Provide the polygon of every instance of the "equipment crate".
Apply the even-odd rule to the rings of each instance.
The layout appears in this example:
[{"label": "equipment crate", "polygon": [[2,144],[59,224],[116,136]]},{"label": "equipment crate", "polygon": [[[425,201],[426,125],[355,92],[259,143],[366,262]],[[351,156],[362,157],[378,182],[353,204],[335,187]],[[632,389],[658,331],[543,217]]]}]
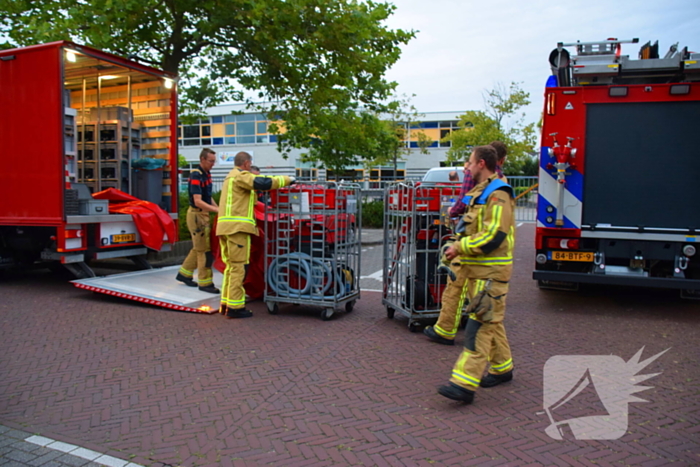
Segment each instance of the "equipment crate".
[{"label": "equipment crate", "polygon": [[265,276],[267,284],[264,300],[271,314],[278,314],[280,304],[308,305],[321,308],[321,318],[328,321],[340,307],[351,313],[359,296],[361,228],[360,189],[357,184],[339,184],[330,183],[298,184],[271,192],[270,203],[266,208],[266,219]]}]

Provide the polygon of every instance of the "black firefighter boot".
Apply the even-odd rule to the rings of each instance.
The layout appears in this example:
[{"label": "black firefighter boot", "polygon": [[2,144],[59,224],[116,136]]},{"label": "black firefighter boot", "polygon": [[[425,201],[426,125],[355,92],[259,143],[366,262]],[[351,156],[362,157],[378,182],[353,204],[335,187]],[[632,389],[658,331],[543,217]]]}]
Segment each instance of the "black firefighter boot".
[{"label": "black firefighter boot", "polygon": [[513,370],[500,374],[494,374],[490,373],[480,381],[480,387],[487,388],[493,387],[503,383],[511,381],[513,377]]},{"label": "black firefighter boot", "polygon": [[425,335],[432,341],[440,344],[447,345],[454,345],[454,340],[448,339],[441,336],[434,330],[433,326],[426,326],[423,331],[424,335]]},{"label": "black firefighter boot", "polygon": [[227,311],[226,316],[227,319],[231,319],[246,318],[252,317],[253,315],[251,311],[243,308],[241,309],[233,309],[229,308]]},{"label": "black firefighter boot", "polygon": [[196,282],[193,279],[186,276],[178,272],[177,277],[176,275],[176,280],[185,284],[188,286],[192,287],[196,287],[198,286]]},{"label": "black firefighter boot", "polygon": [[466,404],[471,404],[474,398],[475,392],[464,388],[451,382],[447,385],[445,385],[438,388],[438,393],[443,396],[453,400],[462,402]]}]

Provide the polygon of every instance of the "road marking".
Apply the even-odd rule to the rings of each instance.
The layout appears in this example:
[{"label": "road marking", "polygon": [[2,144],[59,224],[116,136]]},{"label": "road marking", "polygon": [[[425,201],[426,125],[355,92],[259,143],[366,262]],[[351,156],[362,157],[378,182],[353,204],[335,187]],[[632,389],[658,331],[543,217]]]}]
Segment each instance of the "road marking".
[{"label": "road marking", "polygon": [[361,276],[360,279],[371,279],[375,280],[382,281],[383,277],[383,272],[384,271],[380,270],[366,276]]},{"label": "road marking", "polygon": [[50,449],[56,450],[62,452],[96,463],[114,467],[143,467],[138,464],[123,460],[71,444],[65,443],[41,436],[34,435],[27,438],[24,441]]}]

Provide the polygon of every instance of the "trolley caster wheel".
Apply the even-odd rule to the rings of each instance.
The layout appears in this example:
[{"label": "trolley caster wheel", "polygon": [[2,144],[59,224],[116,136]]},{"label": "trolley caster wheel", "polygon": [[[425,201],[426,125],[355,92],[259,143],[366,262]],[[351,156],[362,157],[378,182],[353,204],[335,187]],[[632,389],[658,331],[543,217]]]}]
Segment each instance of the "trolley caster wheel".
[{"label": "trolley caster wheel", "polygon": [[409,331],[413,333],[415,333],[420,332],[421,328],[421,327],[420,323],[416,322],[410,322],[409,325]]},{"label": "trolley caster wheel", "polygon": [[330,320],[333,316],[334,314],[334,309],[332,308],[327,308],[322,311],[321,316],[322,320],[326,321]]},{"label": "trolley caster wheel", "polygon": [[353,300],[351,301],[346,303],[345,306],[345,310],[347,313],[351,313],[354,309],[354,308],[356,301],[357,300]]},{"label": "trolley caster wheel", "polygon": [[268,310],[270,314],[275,315],[277,315],[279,312],[279,308],[278,303],[274,302],[268,302],[267,305]]},{"label": "trolley caster wheel", "polygon": [[395,314],[395,310],[393,308],[389,307],[386,308],[387,314],[387,318],[389,319],[393,319]]}]

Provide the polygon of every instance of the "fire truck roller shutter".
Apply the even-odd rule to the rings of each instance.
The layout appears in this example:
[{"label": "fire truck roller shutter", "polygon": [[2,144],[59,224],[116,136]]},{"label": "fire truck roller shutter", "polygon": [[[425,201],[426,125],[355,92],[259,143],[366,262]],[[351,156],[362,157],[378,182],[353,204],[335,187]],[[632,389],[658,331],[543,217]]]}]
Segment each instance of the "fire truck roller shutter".
[{"label": "fire truck roller shutter", "polygon": [[587,105],[585,167],[583,199],[583,225],[606,224],[639,228],[700,229],[700,200],[697,177],[700,172],[700,148],[695,137],[700,116],[700,102],[677,102],[591,104]]}]

